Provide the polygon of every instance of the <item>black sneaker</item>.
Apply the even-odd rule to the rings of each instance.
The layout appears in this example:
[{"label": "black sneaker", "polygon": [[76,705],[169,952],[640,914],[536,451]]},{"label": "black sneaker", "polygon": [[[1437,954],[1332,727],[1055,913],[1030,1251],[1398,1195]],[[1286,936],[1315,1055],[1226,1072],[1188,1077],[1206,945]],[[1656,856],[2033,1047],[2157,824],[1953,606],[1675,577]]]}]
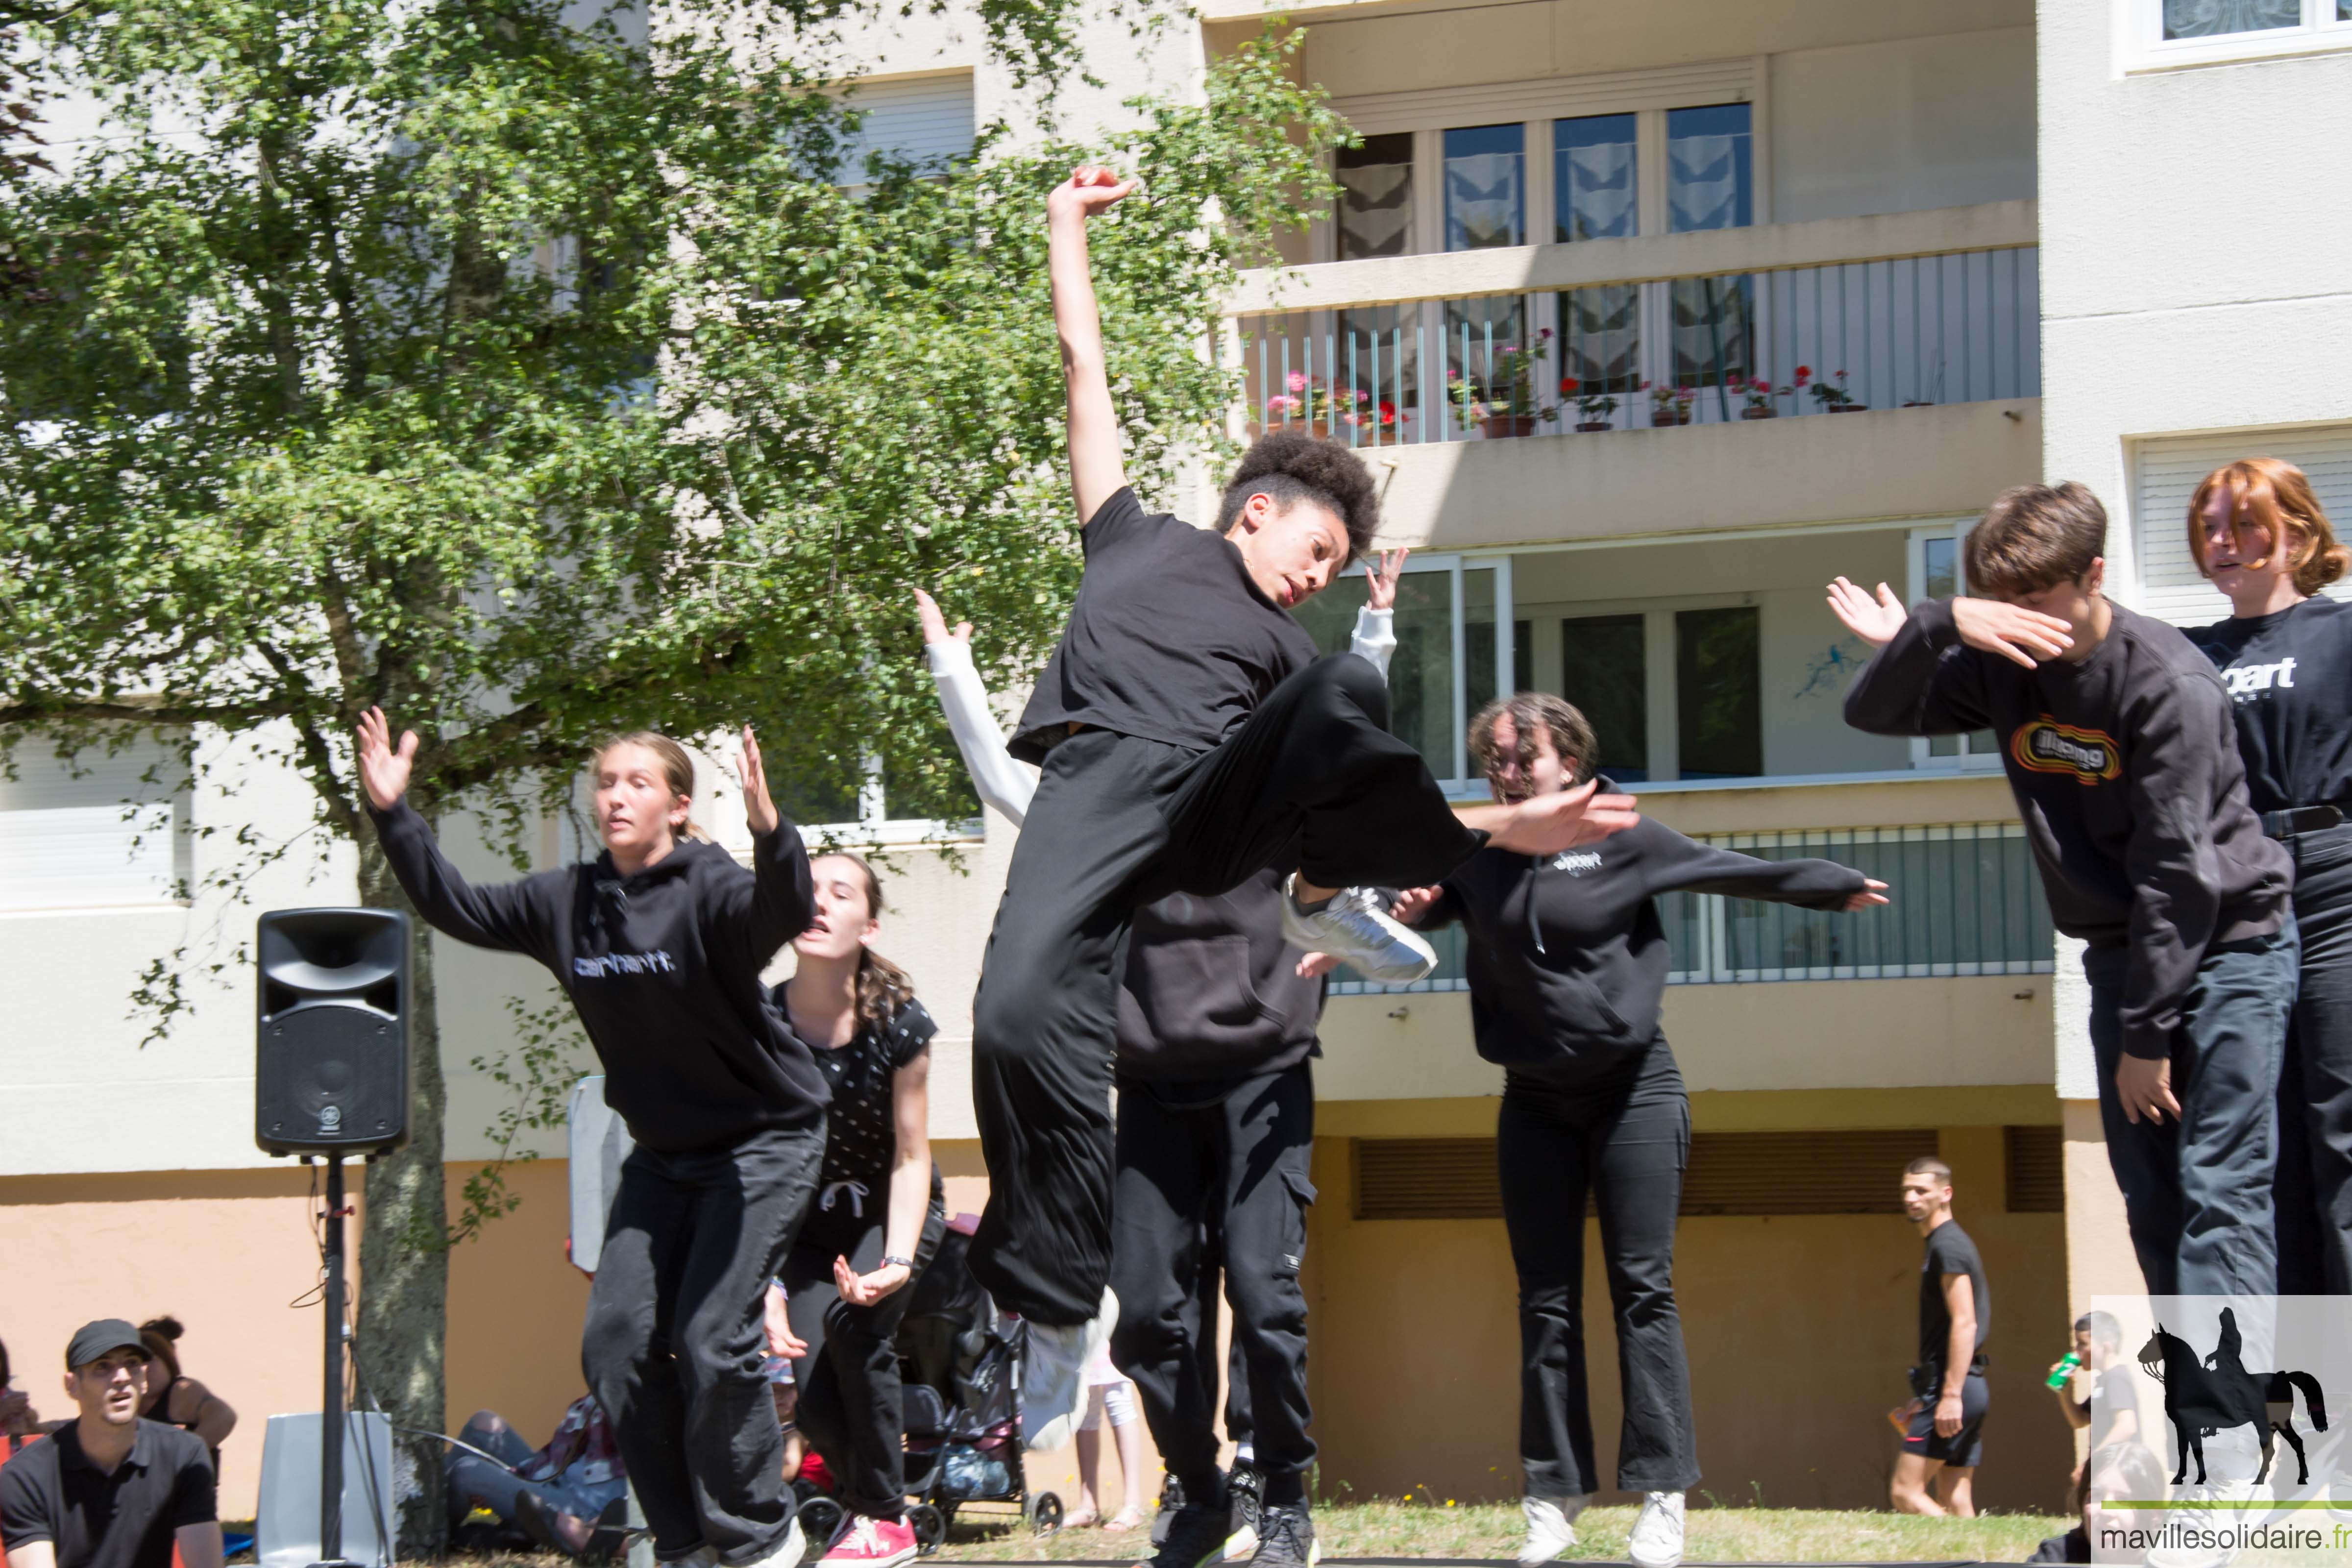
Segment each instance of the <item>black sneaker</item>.
[{"label": "black sneaker", "polygon": [[1155,1549],[1163,1544],[1177,1513],[1184,1506],[1184,1495],[1181,1481],[1171,1474],[1165,1479],[1150,1532],[1150,1540]]},{"label": "black sneaker", "polygon": [[1319,1549],[1307,1509],[1300,1504],[1270,1504],[1262,1509],[1257,1528],[1260,1541],[1250,1561],[1254,1568],[1313,1568],[1319,1561]]},{"label": "black sneaker", "polygon": [[1250,1468],[1237,1465],[1227,1478],[1230,1527],[1223,1555],[1226,1563],[1250,1560],[1258,1546],[1263,1479]]},{"label": "black sneaker", "polygon": [[1202,1502],[1188,1502],[1175,1512],[1163,1543],[1149,1563],[1148,1568],[1206,1568],[1222,1561],[1223,1545],[1229,1532],[1230,1517],[1226,1500],[1222,1497]]}]

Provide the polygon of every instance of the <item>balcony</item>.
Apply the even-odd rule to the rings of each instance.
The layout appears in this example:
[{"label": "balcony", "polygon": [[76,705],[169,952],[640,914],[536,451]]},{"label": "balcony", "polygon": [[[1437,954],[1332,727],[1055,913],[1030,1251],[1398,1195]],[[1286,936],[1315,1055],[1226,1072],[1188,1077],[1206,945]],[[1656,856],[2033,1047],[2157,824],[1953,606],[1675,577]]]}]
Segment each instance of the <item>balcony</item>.
[{"label": "balcony", "polygon": [[1383,470],[1391,535],[1405,542],[1461,547],[1617,538],[1854,519],[1975,512],[1998,489],[2035,478],[2039,468],[2039,297],[2034,203],[2019,201],[1864,217],[1374,258],[1246,272],[1227,306],[1228,347],[1245,374],[1244,427],[1303,427],[1356,447]]}]

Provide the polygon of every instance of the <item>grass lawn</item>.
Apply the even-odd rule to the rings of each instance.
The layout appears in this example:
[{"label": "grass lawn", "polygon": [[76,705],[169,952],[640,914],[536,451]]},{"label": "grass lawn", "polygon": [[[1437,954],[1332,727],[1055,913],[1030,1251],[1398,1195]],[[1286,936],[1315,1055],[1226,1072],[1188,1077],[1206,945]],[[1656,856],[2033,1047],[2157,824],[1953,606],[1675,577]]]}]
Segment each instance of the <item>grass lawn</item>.
[{"label": "grass lawn", "polygon": [[[1769,1562],[2021,1561],[2042,1538],[2065,1530],[2064,1520],[2035,1515],[1996,1515],[1969,1520],[1931,1519],[1882,1512],[1694,1507],[1687,1515],[1687,1560],[1693,1563]],[[1378,1500],[1321,1506],[1315,1517],[1324,1556],[1510,1559],[1524,1532],[1517,1503],[1450,1507],[1432,1503]],[[1139,1560],[1150,1552],[1143,1531],[1113,1534],[1087,1528],[1041,1538],[1018,1526],[982,1528],[978,1513],[961,1517],[935,1561]],[[1636,1506],[1590,1508],[1578,1521],[1579,1541],[1569,1560],[1623,1561]]]}]

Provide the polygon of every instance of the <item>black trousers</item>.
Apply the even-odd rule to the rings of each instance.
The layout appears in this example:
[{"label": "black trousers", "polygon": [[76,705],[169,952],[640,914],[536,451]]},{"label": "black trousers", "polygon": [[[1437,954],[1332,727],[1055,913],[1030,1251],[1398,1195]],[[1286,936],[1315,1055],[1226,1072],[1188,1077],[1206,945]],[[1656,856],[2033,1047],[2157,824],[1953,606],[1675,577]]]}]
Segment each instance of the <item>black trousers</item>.
[{"label": "black trousers", "polygon": [[[1263,1475],[1269,1501],[1301,1501],[1305,1473],[1315,1458],[1306,1378],[1306,1301],[1298,1280],[1306,1243],[1306,1211],[1316,1196],[1309,1176],[1313,1125],[1311,1069],[1304,1063],[1279,1073],[1242,1082],[1220,1099],[1195,1104],[1165,1104],[1142,1084],[1122,1081],[1118,1099],[1113,1282],[1122,1310],[1112,1342],[1113,1360],[1137,1384],[1154,1444],[1190,1500],[1213,1497],[1218,1485],[1214,1319],[1204,1320],[1201,1277],[1223,1266],[1236,1359],[1246,1370],[1254,1468]],[[1222,1258],[1206,1256],[1202,1243],[1212,1230],[1222,1242]]]},{"label": "black trousers", "polygon": [[2279,1289],[2281,1294],[2352,1294],[2352,825],[2285,841],[2297,864],[2294,907],[2302,942],[2298,992],[2290,1020],[2280,1085],[2280,1148],[2274,1193],[2279,1248]]},{"label": "black trousers", "polygon": [[874,1305],[861,1307],[841,1299],[834,1275],[835,1258],[845,1258],[859,1275],[877,1269],[886,1246],[886,1215],[855,1215],[844,1201],[838,1210],[814,1212],[779,1274],[788,1294],[788,1315],[794,1333],[810,1350],[793,1367],[799,1390],[796,1424],[837,1480],[840,1500],[850,1512],[896,1520],[904,1514],[904,1413],[896,1333],[913,1300],[916,1280],[937,1250],[945,1227],[944,1209],[936,1197],[927,1215],[915,1256],[915,1278]]},{"label": "black trousers", "polygon": [[808,1206],[824,1142],[822,1122],[813,1129],[761,1131],[730,1147],[674,1155],[638,1146],[625,1162],[589,1302],[583,1343],[583,1366],[589,1386],[608,1416],[662,1560],[674,1560],[706,1543],[730,1566],[755,1561],[778,1546],[792,1522],[793,1496],[782,1481],[782,1441],[765,1378],[764,1298]]},{"label": "black trousers", "polygon": [[1672,1247],[1689,1144],[1688,1100],[1670,1049],[1662,1036],[1618,1071],[1574,1087],[1509,1073],[1498,1114],[1497,1152],[1504,1214],[1517,1278],[1522,1352],[1521,1449],[1527,1494],[1557,1500],[1598,1491],[1584,1345],[1582,1293],[1588,1193],[1597,1200],[1603,1257],[1616,1324],[1622,1409],[1616,1485],[1626,1491],[1685,1490],[1698,1480],[1685,1352],[1672,1282]]},{"label": "black trousers", "polygon": [[1047,1325],[1076,1325],[1094,1316],[1110,1273],[1113,1142],[1110,1100],[1118,988],[1133,909],[1172,892],[1223,893],[1265,867],[1294,867],[1319,885],[1421,886],[1439,880],[1485,842],[1459,822],[1416,752],[1387,731],[1387,685],[1368,660],[1343,654],[1316,661],[1282,683],[1223,744],[1207,753],[1094,729],[1077,731],[1050,752],[1009,870],[974,1004],[973,1094],[992,1193],[971,1248],[973,1272],[1001,1307]]}]

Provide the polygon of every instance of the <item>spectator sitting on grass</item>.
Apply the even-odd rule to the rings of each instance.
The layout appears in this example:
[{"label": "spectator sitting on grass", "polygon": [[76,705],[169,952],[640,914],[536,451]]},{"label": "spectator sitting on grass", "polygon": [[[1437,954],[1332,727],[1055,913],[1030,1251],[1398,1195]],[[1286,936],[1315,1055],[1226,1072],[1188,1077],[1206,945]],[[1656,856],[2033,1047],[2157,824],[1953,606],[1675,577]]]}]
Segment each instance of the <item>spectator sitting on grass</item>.
[{"label": "spectator sitting on grass", "polygon": [[624,1467],[609,1425],[592,1395],[584,1394],[569,1405],[548,1445],[533,1452],[495,1411],[477,1411],[460,1434],[460,1441],[494,1457],[495,1460],[453,1447],[445,1464],[453,1516],[460,1519],[468,1505],[483,1506],[545,1548],[572,1557],[607,1556],[617,1547],[622,1532],[622,1508],[626,1487]]},{"label": "spectator sitting on grass", "polygon": [[0,1471],[0,1542],[13,1568],[173,1568],[175,1548],[182,1568],[221,1568],[223,1557],[213,1466],[202,1442],[191,1434],[139,1418],[146,1396],[149,1352],[127,1321],[104,1319],[86,1325],[73,1336],[67,1352],[64,1388],[79,1407],[79,1418],[15,1455]]},{"label": "spectator sitting on grass", "polygon": [[[2148,1501],[2160,1500],[2166,1489],[2160,1460],[2149,1448],[2136,1439],[2121,1439],[2094,1449],[2084,1465],[2077,1468],[2078,1482],[2072,1496],[2081,1518],[2067,1533],[2044,1539],[2025,1561],[2033,1563],[2087,1563],[2093,1562],[2093,1546],[2103,1530],[2147,1530],[2152,1516],[2138,1510],[2108,1509],[2105,1505],[2116,1500]],[[2107,1561],[2128,1561],[2131,1553],[2117,1556],[2118,1545],[2111,1544]],[[2079,1479],[2087,1473],[2087,1485]]]}]

